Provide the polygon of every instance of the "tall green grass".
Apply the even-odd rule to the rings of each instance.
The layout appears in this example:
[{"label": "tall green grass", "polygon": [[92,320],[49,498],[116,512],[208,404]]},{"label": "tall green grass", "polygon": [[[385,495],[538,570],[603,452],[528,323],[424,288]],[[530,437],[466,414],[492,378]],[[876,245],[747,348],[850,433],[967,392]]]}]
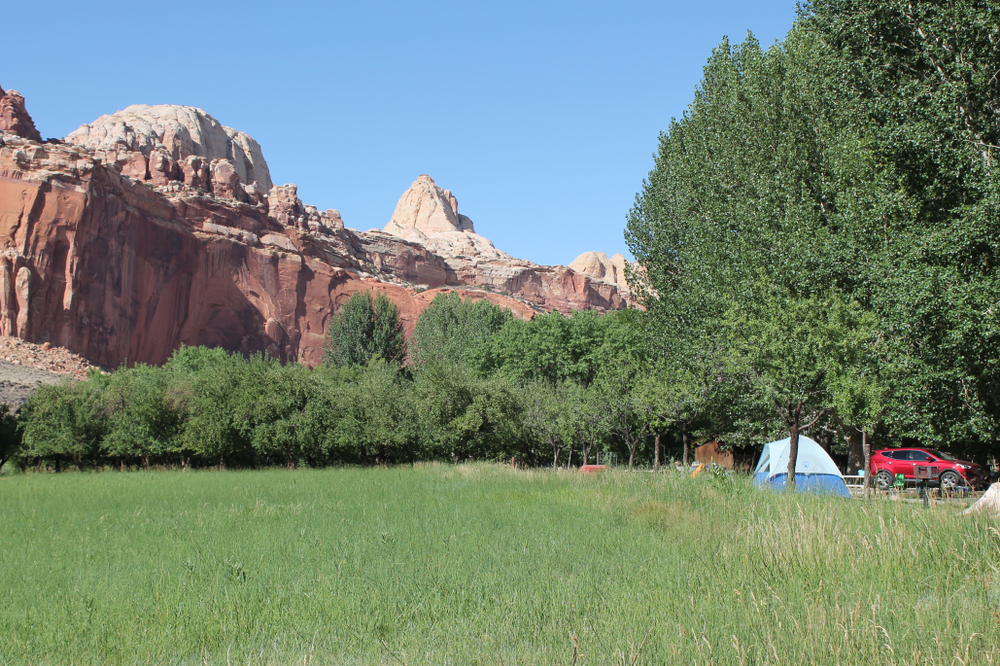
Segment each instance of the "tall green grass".
[{"label": "tall green grass", "polygon": [[617,472],[593,477],[570,473],[526,472],[484,465],[301,471],[36,474],[0,478],[0,664],[964,664],[1000,662],[1000,532],[994,519],[956,517],[954,508],[779,495],[754,489],[741,479],[693,479],[667,474]]}]

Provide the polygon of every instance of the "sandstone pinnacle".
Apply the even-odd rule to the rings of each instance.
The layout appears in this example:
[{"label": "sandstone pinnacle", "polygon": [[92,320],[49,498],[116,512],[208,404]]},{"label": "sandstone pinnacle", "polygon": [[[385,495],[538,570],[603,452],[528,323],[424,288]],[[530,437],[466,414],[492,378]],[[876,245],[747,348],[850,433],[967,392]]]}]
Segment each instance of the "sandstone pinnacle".
[{"label": "sandstone pinnacle", "polygon": [[42,138],[35,126],[33,121],[26,109],[23,96],[15,90],[5,91],[0,87],[0,131],[6,131],[36,142],[42,142]]}]

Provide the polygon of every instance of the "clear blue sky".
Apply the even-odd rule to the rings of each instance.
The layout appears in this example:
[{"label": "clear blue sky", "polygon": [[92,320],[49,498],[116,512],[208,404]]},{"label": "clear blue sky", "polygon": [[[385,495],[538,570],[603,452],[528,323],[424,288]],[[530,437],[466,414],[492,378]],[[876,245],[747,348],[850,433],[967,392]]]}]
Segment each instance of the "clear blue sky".
[{"label": "clear blue sky", "polygon": [[136,103],[189,105],[203,108],[224,124],[249,133],[261,144],[275,183],[295,182],[305,203],[340,210],[347,226],[361,230],[385,226],[400,195],[419,174],[428,173],[457,196],[460,211],[474,220],[477,231],[514,256],[547,264],[568,263],[583,251],[627,252],[622,233],[626,215],[651,166],[659,132],[687,108],[711,50],[726,36],[739,43],[750,29],[765,47],[785,35],[795,16],[794,0],[675,2],[404,2],[190,2],[97,2],[12,3],[2,11],[8,34],[0,87],[21,91],[43,137],[61,137],[86,122]]}]

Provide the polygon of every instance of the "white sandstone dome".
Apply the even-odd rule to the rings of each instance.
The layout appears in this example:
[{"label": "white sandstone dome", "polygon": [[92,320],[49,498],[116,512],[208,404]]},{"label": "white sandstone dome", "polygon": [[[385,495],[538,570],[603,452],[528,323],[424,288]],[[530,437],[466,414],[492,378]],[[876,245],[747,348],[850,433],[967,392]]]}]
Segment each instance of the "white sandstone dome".
[{"label": "white sandstone dome", "polygon": [[272,188],[270,173],[259,144],[247,134],[222,125],[204,110],[195,107],[168,105],[134,105],[110,115],[104,115],[91,123],[83,125],[65,137],[67,142],[89,148],[108,163],[116,162],[117,156],[137,152],[149,157],[154,151],[164,151],[178,163],[191,155],[209,160],[224,159],[231,161],[241,182],[248,186],[253,184],[266,195]]}]

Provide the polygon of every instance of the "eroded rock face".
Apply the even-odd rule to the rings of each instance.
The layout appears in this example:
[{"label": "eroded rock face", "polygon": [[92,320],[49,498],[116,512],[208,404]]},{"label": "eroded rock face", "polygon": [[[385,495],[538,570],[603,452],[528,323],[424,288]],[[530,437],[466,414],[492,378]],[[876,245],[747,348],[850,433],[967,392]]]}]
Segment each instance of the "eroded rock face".
[{"label": "eroded rock face", "polygon": [[297,184],[288,184],[272,188],[268,203],[271,216],[286,226],[291,226],[320,233],[328,233],[334,230],[345,228],[339,211],[332,209],[320,212],[315,206],[306,205],[297,197]]},{"label": "eroded rock face", "polygon": [[258,143],[247,134],[222,125],[203,110],[192,107],[168,105],[134,105],[114,114],[102,116],[92,123],[83,125],[66,137],[65,141],[91,149],[105,164],[116,166],[124,175],[140,180],[153,180],[154,171],[148,168],[149,161],[158,160],[157,169],[160,174],[170,170],[163,165],[164,161],[180,164],[191,156],[203,158],[207,166],[215,160],[227,160],[242,186],[254,185],[265,195],[270,191],[272,184],[268,167]]},{"label": "eroded rock face", "polygon": [[458,212],[458,201],[450,191],[440,188],[429,175],[423,174],[418,177],[400,198],[390,221],[384,228],[384,232],[423,244],[436,253],[449,258],[513,259],[508,255],[495,248],[491,241],[475,233],[473,221]]},{"label": "eroded rock face", "polygon": [[[392,217],[382,232],[419,244],[443,259],[447,272],[447,284],[460,284],[483,287],[522,298],[544,309],[555,309],[565,312],[594,308],[602,310],[620,309],[628,304],[624,283],[604,280],[566,267],[549,267],[514,258],[498,249],[489,240],[475,232],[473,222],[458,212],[457,200],[450,191],[440,188],[429,175],[421,175],[400,198]],[[417,277],[398,275],[402,279],[408,280]],[[369,237],[378,232],[365,232]]]},{"label": "eroded rock face", "polygon": [[626,277],[625,268],[627,261],[622,254],[616,253],[609,259],[605,253],[591,251],[582,253],[574,261],[569,264],[569,268],[598,280],[616,285],[626,293],[631,293]]},{"label": "eroded rock face", "polygon": [[[385,292],[399,307],[408,332],[436,291],[421,292],[365,273],[373,259],[402,256],[392,244],[367,252],[355,234],[342,230],[326,235],[282,224],[255,206],[203,196],[189,189],[165,195],[137,183],[100,163],[91,152],[74,145],[46,145],[10,138],[0,153],[0,334],[63,346],[101,365],[116,367],[125,362],[163,363],[180,344],[218,346],[241,352],[264,351],[280,358],[315,365],[321,361],[323,336],[329,316],[357,290]],[[460,290],[467,297],[488,298],[525,316],[533,314],[531,306],[498,294]],[[400,268],[421,272],[418,252]]]},{"label": "eroded rock face", "polygon": [[620,286],[562,266],[549,267],[511,258],[475,232],[471,220],[458,214],[456,198],[423,176],[406,195],[393,220],[404,234],[412,230],[411,238],[381,231],[358,232],[345,228],[339,213],[303,204],[294,185],[264,188],[259,179],[246,185],[233,158],[184,153],[180,130],[155,134],[155,142],[129,133],[121,123],[126,151],[115,142],[43,143],[5,130],[0,147],[0,334],[62,346],[102,366],[164,362],[180,344],[216,346],[244,353],[263,351],[280,359],[314,365],[321,361],[324,332],[330,316],[357,290],[383,292],[399,307],[405,330],[411,333],[417,317],[439,291],[455,290],[466,298],[490,300],[526,318],[541,310],[616,309],[627,304]]},{"label": "eroded rock face", "polygon": [[35,126],[33,121],[26,110],[24,98],[17,91],[11,90],[6,92],[0,87],[0,131],[9,132],[18,136],[42,143],[42,138]]}]

